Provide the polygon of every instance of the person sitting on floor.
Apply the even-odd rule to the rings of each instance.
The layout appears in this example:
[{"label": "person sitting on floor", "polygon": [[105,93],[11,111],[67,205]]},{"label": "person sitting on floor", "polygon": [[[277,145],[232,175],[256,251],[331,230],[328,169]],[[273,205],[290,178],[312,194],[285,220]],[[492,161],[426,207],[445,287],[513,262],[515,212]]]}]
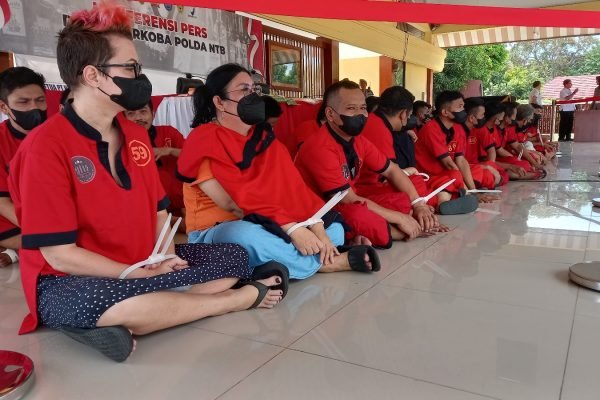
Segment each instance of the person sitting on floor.
[{"label": "person sitting on floor", "polygon": [[416,118],[416,125],[415,129],[417,133],[432,117],[432,106],[426,102],[421,100],[419,100],[414,102],[413,107],[413,114]]},{"label": "person sitting on floor", "polygon": [[[508,103],[503,103],[503,116],[495,127],[496,158],[495,160],[497,164],[505,168],[508,165],[516,166],[520,171],[526,171],[523,175],[519,174],[519,179],[540,179],[544,173],[543,168],[541,171],[535,169],[531,163],[518,157],[519,156],[521,147],[517,141],[516,131],[514,127],[516,123],[516,116],[518,103],[510,102]],[[509,145],[511,149],[519,148],[519,153],[515,155],[506,149]]]},{"label": "person sitting on floor", "polygon": [[[478,200],[476,196],[466,194],[466,190],[476,189],[476,185],[468,162],[465,157],[466,145],[466,135],[461,124],[466,121],[467,115],[464,109],[464,100],[462,94],[452,91],[443,91],[435,99],[436,114],[435,118],[426,123],[418,134],[419,139],[415,145],[415,151],[417,167],[420,171],[427,173],[430,177],[432,186],[436,187],[452,179],[456,181],[445,189],[452,198],[462,198],[461,202],[456,203],[456,207],[452,203],[451,213],[463,213],[475,211],[478,206]],[[477,168],[477,174],[483,174],[481,168]]]},{"label": "person sitting on floor", "polygon": [[[183,200],[183,191],[182,184],[175,176],[177,161],[184,143],[184,137],[176,128],[166,125],[161,125],[157,126],[153,125],[154,117],[154,108],[151,100],[140,109],[129,111],[125,111],[125,117],[129,120],[143,127],[147,131],[152,147],[155,162],[158,169],[160,180],[171,203],[168,209],[174,216],[175,221],[180,216],[185,216],[185,208]],[[181,224],[182,231],[185,232],[185,225]]]},{"label": "person sitting on floor", "polygon": [[463,126],[466,136],[466,146],[465,157],[471,166],[476,165],[480,165],[483,170],[488,172],[482,174],[481,181],[481,186],[487,188],[491,188],[504,185],[509,182],[509,178],[505,171],[494,163],[479,160],[480,148],[479,140],[475,131],[481,128],[486,124],[485,113],[485,102],[480,98],[469,98],[465,100],[465,111],[467,114],[467,118]]},{"label": "person sitting on floor", "polygon": [[485,104],[485,115],[486,123],[480,128],[475,128],[475,134],[477,138],[479,146],[479,161],[492,166],[499,171],[502,176],[505,172],[510,180],[528,179],[529,173],[520,166],[509,163],[503,163],[497,160],[497,154],[496,150],[499,146],[501,139],[500,134],[497,127],[501,120],[504,119],[505,110],[502,104],[495,102],[489,102]]},{"label": "person sitting on floor", "polygon": [[[296,165],[307,183],[315,192],[325,199],[342,190],[350,191],[338,205],[338,209],[352,229],[349,233],[349,238],[355,235],[366,236],[376,247],[387,248],[392,247],[392,241],[413,239],[425,233],[440,230],[440,224],[432,209],[423,202],[411,182],[397,164],[393,163],[367,139],[360,135],[367,121],[366,102],[359,86],[352,81],[340,81],[327,88],[324,95],[325,114],[327,121],[318,132],[309,138],[300,149],[296,158]],[[359,188],[357,184],[366,169],[386,178],[389,183],[378,182],[374,185]],[[406,112],[403,119],[402,123],[406,123]]]},{"label": "person sitting on floor", "polygon": [[542,119],[543,107],[538,105],[532,105],[534,109],[534,116],[532,121],[527,126],[525,132],[527,140],[531,142],[535,149],[537,151],[545,155],[546,159],[549,161],[554,158],[559,150],[559,143],[548,140],[543,138],[540,132],[540,125],[539,121]]},{"label": "person sitting on floor", "polygon": [[[411,121],[415,122],[411,115],[414,97],[408,90],[400,86],[392,86],[382,93],[379,109],[369,117],[361,135],[367,139],[386,155],[388,159],[398,165],[408,177],[421,197],[425,197],[443,183],[427,179],[416,168],[415,145],[407,130],[415,127],[408,125]],[[443,191],[430,199],[427,204],[437,209],[443,214],[447,206],[456,207],[453,203],[464,202],[463,198],[453,199],[449,192]],[[369,192],[369,187],[379,185],[381,181],[381,176],[369,170],[364,169],[357,184],[361,192]],[[446,207],[442,204],[449,201]]]},{"label": "person sitting on floor", "polygon": [[17,251],[21,246],[21,229],[15,213],[15,208],[8,189],[9,164],[28,133],[46,120],[47,106],[44,87],[45,81],[43,76],[26,67],[11,67],[0,74],[0,111],[10,118],[0,124],[0,267],[10,266],[18,261]]},{"label": "person sitting on floor", "polygon": [[215,69],[208,75],[205,85],[197,89],[193,97],[195,116],[192,124],[195,128],[187,139],[178,163],[178,177],[185,182],[184,193],[189,243],[235,243],[242,246],[249,252],[251,269],[274,260],[288,268],[290,279],[305,279],[319,272],[334,272],[352,270],[367,272],[379,270],[379,261],[373,248],[367,245],[338,249],[344,242],[344,229],[335,212],[330,212],[321,219],[313,221],[308,220],[325,204],[306,185],[295,167],[284,145],[275,138],[271,125],[265,122],[265,105],[263,99],[253,92],[253,83],[249,72],[243,67],[236,64],[226,64]]},{"label": "person sitting on floor", "polygon": [[547,161],[545,155],[537,151],[531,142],[527,140],[527,130],[533,121],[534,113],[534,108],[528,104],[522,104],[517,107],[515,118],[515,123],[507,134],[510,137],[516,141],[511,144],[508,144],[506,149],[514,155],[521,156],[521,158],[526,160],[536,169],[543,169],[543,165],[545,165]]},{"label": "person sitting on floor", "polygon": [[283,292],[272,287],[282,284],[281,277],[275,276],[231,290],[239,281],[250,278],[247,251],[234,244],[167,246],[170,240],[164,240],[165,251],[169,258],[152,256],[156,241],[160,242],[162,229],[168,226],[166,209],[168,201],[160,182],[146,130],[124,118],[121,112],[142,108],[150,99],[152,85],[142,73],[132,35],[132,21],[124,7],[102,2],[91,9],[75,12],[58,35],[57,62],[62,79],[72,88],[74,99],[24,141],[10,165],[9,187],[14,197],[16,213],[22,229],[21,278],[29,311],[20,329],[20,334],[32,332],[40,325],[56,329],[80,342],[93,347],[115,361],[124,361],[134,349],[133,335],[142,335],[204,318],[255,307],[271,308],[281,300]]}]

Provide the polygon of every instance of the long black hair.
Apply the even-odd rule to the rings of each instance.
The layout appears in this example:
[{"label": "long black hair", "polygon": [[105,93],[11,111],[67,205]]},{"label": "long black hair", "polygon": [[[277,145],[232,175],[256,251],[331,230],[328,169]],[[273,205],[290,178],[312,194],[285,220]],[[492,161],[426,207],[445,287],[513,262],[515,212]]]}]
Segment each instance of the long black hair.
[{"label": "long black hair", "polygon": [[197,87],[193,95],[194,118],[192,122],[192,128],[209,122],[216,118],[216,109],[213,102],[213,97],[218,96],[225,98],[225,91],[227,86],[238,74],[243,72],[251,76],[250,71],[238,64],[230,63],[218,67],[210,72],[206,80],[205,85]]}]

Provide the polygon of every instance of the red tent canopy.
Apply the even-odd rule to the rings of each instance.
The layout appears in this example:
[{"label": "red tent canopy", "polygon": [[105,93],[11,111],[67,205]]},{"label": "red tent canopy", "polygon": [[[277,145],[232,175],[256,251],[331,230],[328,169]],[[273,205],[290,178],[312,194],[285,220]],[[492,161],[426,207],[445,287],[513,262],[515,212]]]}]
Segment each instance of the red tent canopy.
[{"label": "red tent canopy", "polygon": [[[292,1],[272,0],[249,1],[245,0],[177,0],[178,5],[239,11],[251,13],[344,20],[402,22],[445,24],[508,26],[567,27],[590,28],[600,28],[600,12],[590,11],[485,6],[412,3],[370,0],[347,0],[343,2],[315,0]],[[155,2],[171,4],[173,0]]]}]

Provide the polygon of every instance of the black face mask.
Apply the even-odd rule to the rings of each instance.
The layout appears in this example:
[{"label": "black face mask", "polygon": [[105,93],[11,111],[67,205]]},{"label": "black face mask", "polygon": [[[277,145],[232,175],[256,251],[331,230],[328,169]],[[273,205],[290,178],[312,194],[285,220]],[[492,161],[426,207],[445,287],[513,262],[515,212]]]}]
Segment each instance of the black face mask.
[{"label": "black face mask", "polygon": [[47,110],[34,109],[27,111],[21,111],[15,110],[11,108],[11,112],[13,113],[15,122],[22,128],[28,132],[44,122],[47,118]]},{"label": "black face mask", "polygon": [[452,112],[452,113],[454,117],[454,121],[457,123],[462,124],[466,121],[467,117],[467,114],[465,110],[458,112]]},{"label": "black face mask", "polygon": [[121,90],[121,94],[117,95],[109,95],[101,89],[100,89],[104,94],[108,95],[111,100],[129,111],[137,110],[147,105],[150,100],[152,91],[152,85],[146,75],[143,74],[136,78],[112,77],[108,75]]},{"label": "black face mask", "polygon": [[345,133],[350,136],[358,136],[362,131],[367,121],[367,117],[362,114],[351,116],[344,115],[338,114],[342,120],[343,123],[344,124],[338,127]]},{"label": "black face mask", "polygon": [[[237,115],[244,124],[252,126],[265,121],[266,119],[265,103],[261,96],[255,93],[248,94],[238,101],[227,99],[228,100],[237,103]],[[226,111],[227,114],[236,115]]]},{"label": "black face mask", "polygon": [[415,129],[417,126],[417,117],[414,115],[412,115],[408,118],[407,123],[403,129],[403,130],[407,130],[406,131]]},{"label": "black face mask", "polygon": [[477,124],[474,126],[477,128],[483,128],[486,124],[487,121],[486,121],[485,117],[477,120]]}]

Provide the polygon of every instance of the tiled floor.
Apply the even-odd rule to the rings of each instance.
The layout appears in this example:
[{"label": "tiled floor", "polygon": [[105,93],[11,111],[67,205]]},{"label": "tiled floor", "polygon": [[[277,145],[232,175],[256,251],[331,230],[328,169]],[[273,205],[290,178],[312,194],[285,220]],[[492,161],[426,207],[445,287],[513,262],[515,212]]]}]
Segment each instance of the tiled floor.
[{"label": "tiled floor", "polygon": [[599,399],[600,377],[597,366],[600,355],[600,294],[569,284],[567,273],[570,263],[600,259],[600,211],[591,207],[590,198],[600,197],[600,180],[598,176],[600,144],[577,144],[564,146],[564,154],[556,167],[549,167],[551,182],[511,183],[504,191],[501,202],[483,207],[492,211],[444,219],[454,229],[448,234],[396,245],[391,249],[380,253],[384,266],[381,272],[370,275],[351,273],[323,275],[291,285],[289,297],[273,311],[254,310],[201,321],[139,339],[137,352],[126,362],[118,365],[51,330],[20,337],[15,334],[25,309],[17,271],[0,270],[0,348],[20,351],[34,359],[37,381],[27,399],[338,399],[476,400],[481,399],[572,400]]}]

